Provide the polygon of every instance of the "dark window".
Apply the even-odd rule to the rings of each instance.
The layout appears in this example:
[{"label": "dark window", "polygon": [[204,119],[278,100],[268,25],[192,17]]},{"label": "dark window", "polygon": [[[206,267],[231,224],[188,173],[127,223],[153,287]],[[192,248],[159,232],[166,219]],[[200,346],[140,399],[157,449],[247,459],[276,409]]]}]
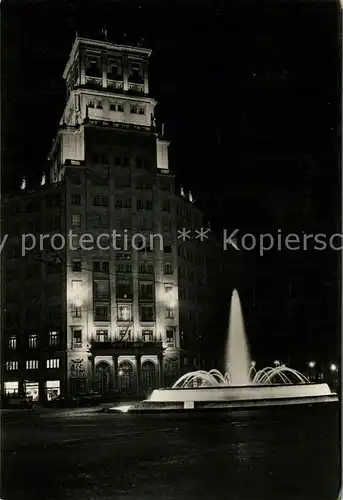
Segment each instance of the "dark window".
[{"label": "dark window", "polygon": [[79,194],[73,194],[72,197],[72,204],[75,205],[81,205],[81,195]]},{"label": "dark window", "polygon": [[117,285],[116,290],[116,294],[117,298],[122,299],[127,299],[132,297],[132,286],[131,282],[118,282]]},{"label": "dark window", "polygon": [[172,263],[165,263],[164,266],[164,274],[167,275],[172,275],[173,273],[173,268]]},{"label": "dark window", "polygon": [[74,329],[73,332],[73,346],[76,347],[81,347],[82,345],[82,330],[80,329]]},{"label": "dark window", "polygon": [[166,336],[168,341],[170,341],[174,339],[174,330],[170,329],[167,329],[166,332]]},{"label": "dark window", "polygon": [[95,308],[95,321],[108,321],[109,319],[109,306],[105,305],[96,305]]},{"label": "dark window", "polygon": [[139,290],[141,299],[152,299],[154,296],[154,288],[152,283],[140,283],[140,288]]},{"label": "dark window", "polygon": [[107,261],[94,261],[93,264],[93,272],[97,273],[101,273],[108,274],[109,272],[109,262]]},{"label": "dark window", "polygon": [[145,305],[141,305],[140,308],[140,321],[145,322],[154,321],[155,319],[154,307],[149,305],[150,306]]}]

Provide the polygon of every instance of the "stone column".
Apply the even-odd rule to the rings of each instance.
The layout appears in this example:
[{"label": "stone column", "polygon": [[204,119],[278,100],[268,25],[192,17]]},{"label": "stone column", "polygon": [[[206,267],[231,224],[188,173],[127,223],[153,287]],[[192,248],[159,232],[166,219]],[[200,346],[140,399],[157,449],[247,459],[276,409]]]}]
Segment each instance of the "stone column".
[{"label": "stone column", "polygon": [[159,380],[159,386],[162,387],[163,387],[164,383],[163,370],[163,354],[159,354],[158,356]]},{"label": "stone column", "polygon": [[128,77],[129,70],[128,67],[128,61],[127,57],[124,57],[123,60],[123,89],[124,91],[128,91],[129,90]]},{"label": "stone column", "polygon": [[114,384],[114,389],[118,390],[119,389],[118,378],[118,370],[119,372],[118,363],[118,355],[114,355],[113,358],[113,366]]},{"label": "stone column", "polygon": [[137,376],[137,393],[139,398],[141,394],[141,355],[139,354],[140,355],[136,355],[136,362],[137,368],[136,372]]},{"label": "stone column", "polygon": [[95,362],[94,355],[92,355],[90,356],[91,368],[91,389],[94,390],[95,390]]}]

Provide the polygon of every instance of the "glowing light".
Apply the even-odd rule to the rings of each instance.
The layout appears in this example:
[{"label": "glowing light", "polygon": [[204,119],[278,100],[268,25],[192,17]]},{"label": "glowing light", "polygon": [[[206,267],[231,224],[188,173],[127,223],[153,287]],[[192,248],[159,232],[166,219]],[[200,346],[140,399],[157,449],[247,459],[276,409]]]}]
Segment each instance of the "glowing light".
[{"label": "glowing light", "polygon": [[131,407],[131,405],[124,405],[126,406],[121,406],[117,408],[112,408],[115,409],[121,412],[126,413],[128,412]]},{"label": "glowing light", "polygon": [[315,361],[309,361],[308,365],[309,365],[310,368],[314,368],[316,364]]},{"label": "glowing light", "polygon": [[167,307],[171,308],[171,309],[176,307],[176,299],[175,295],[173,291],[173,287],[171,285],[170,287],[166,287],[164,297],[164,301]]},{"label": "glowing light", "polygon": [[22,182],[20,188],[21,190],[25,190],[26,188],[26,179],[27,178],[23,177]]},{"label": "glowing light", "polygon": [[251,366],[254,367],[256,366],[256,361],[252,360],[254,361],[251,361]]},{"label": "glowing light", "polygon": [[122,371],[124,370],[119,370],[118,375],[121,376],[122,376],[124,372]]},{"label": "glowing light", "polygon": [[44,172],[42,175],[40,186],[41,184],[41,186],[45,185],[46,181],[46,176]]},{"label": "glowing light", "polygon": [[86,299],[87,291],[85,287],[82,287],[82,282],[80,281],[72,281],[70,293],[70,300],[72,304],[76,307],[81,307],[85,301]]},{"label": "glowing light", "polygon": [[275,366],[280,366],[280,364],[281,364],[279,360],[275,360],[274,363]]},{"label": "glowing light", "polygon": [[130,314],[130,309],[127,307],[123,307],[122,310],[122,315],[123,321],[125,321],[129,320]]},{"label": "glowing light", "polygon": [[337,365],[335,364],[331,364],[330,369],[332,372],[338,371],[337,370]]}]

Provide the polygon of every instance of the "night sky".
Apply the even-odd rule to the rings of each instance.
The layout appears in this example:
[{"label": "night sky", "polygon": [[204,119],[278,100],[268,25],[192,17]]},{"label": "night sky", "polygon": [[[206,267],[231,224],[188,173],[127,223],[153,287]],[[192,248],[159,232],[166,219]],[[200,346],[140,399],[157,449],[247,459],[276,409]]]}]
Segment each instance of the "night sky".
[{"label": "night sky", "polygon": [[[168,2],[98,2],[2,2],[2,177],[5,190],[19,186],[21,177],[25,174],[32,186],[47,167],[46,158],[64,106],[65,90],[62,74],[77,30],[80,36],[101,38],[101,29],[106,24],[109,41],[134,45],[143,37],[143,45],[152,49],[150,76],[151,92],[158,100],[157,119],[165,123],[165,135],[170,141],[170,166],[187,189],[191,189],[198,203],[218,231],[236,229],[254,233],[281,230],[285,232],[332,233],[340,230],[340,31],[338,2],[238,2],[228,1]],[[294,359],[303,354],[331,359],[337,355],[339,331],[339,252],[271,252],[262,258],[253,252],[240,254],[239,276],[234,278],[243,298],[247,324],[253,345],[262,352],[271,344],[273,353],[278,346],[281,356],[291,352]],[[255,306],[251,299],[255,287]]]}]

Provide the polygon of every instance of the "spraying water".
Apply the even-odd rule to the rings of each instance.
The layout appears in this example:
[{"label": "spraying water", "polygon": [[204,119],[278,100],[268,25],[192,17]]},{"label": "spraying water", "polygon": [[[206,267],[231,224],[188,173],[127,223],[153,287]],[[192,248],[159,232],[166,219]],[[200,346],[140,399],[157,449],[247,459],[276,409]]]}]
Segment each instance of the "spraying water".
[{"label": "spraying water", "polygon": [[243,317],[240,300],[237,290],[234,290],[232,294],[231,300],[230,319],[229,323],[228,340],[226,350],[226,356],[225,360],[226,366],[229,366],[231,378],[231,384],[235,386],[249,385],[251,383],[249,373],[251,364],[249,350],[244,325]]}]

